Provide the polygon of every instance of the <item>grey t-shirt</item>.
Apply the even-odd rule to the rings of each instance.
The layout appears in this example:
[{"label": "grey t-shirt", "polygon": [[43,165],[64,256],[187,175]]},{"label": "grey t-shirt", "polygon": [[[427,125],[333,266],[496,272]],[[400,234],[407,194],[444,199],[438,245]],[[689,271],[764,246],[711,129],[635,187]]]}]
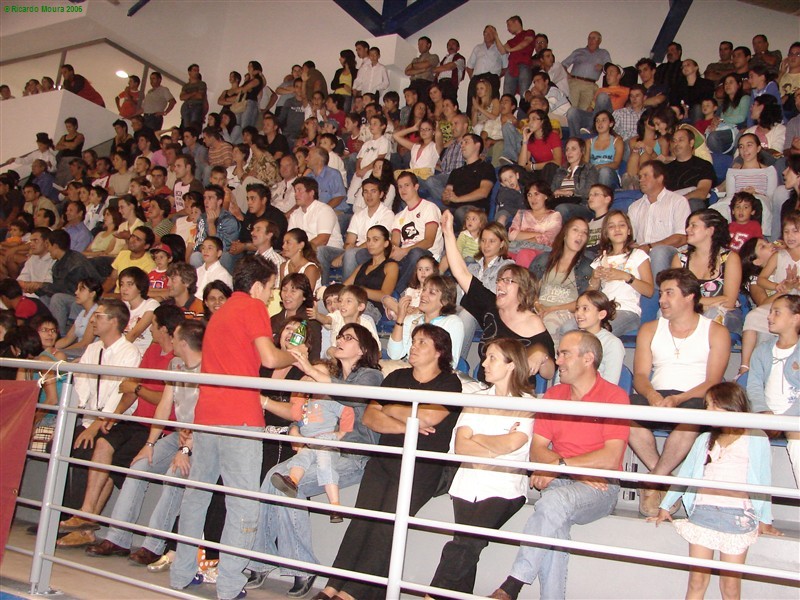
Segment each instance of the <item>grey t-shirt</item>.
[{"label": "grey t-shirt", "polygon": [[[178,382],[173,382],[173,402],[174,410],[177,422],[186,423],[193,423],[195,407],[199,394],[199,389],[198,384]],[[168,370],[195,373],[200,373],[200,366],[199,362],[194,368],[188,368],[182,359],[176,357],[171,360]]]}]

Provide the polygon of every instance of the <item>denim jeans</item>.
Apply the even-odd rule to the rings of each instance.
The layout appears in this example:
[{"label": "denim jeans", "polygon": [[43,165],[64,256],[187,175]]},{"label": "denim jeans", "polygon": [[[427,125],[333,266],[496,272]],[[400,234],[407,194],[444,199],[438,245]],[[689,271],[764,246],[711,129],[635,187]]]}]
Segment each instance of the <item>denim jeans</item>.
[{"label": "denim jeans", "polygon": [[419,196],[432,202],[443,211],[448,209],[442,202],[441,199],[449,178],[449,174],[442,173],[438,173],[426,179],[419,182]]},{"label": "denim jeans", "polygon": [[[312,538],[309,512],[302,508],[297,508],[285,505],[264,502],[260,503],[259,530],[252,550],[312,563],[319,563],[313,551]],[[361,480],[367,460],[367,456],[344,454],[337,457],[335,467],[338,474],[340,489],[358,484]],[[316,466],[312,465],[306,472],[298,487],[298,498],[307,498],[324,493],[324,488],[317,483]],[[289,469],[288,460],[272,468],[266,475],[261,491],[269,494],[284,495],[271,484],[271,477],[275,472],[288,476]],[[281,567],[281,576],[309,576],[306,572]],[[251,561],[247,568],[256,572],[263,572],[267,570],[266,563]]]},{"label": "denim jeans", "polygon": [[456,315],[462,322],[464,330],[464,335],[462,347],[460,355],[466,361],[473,342],[473,338],[479,324],[475,317],[461,306],[457,306]]},{"label": "denim jeans", "polygon": [[504,79],[504,94],[517,95],[524,97],[525,92],[530,88],[532,80],[532,68],[527,65],[519,65],[518,67],[519,71],[518,76],[514,77],[507,72]]},{"label": "denim jeans", "polygon": [[661,271],[671,268],[671,263],[674,256],[678,254],[678,249],[672,246],[662,245],[651,248],[649,255],[650,255],[651,267],[653,274],[654,281]]},{"label": "denim jeans", "polygon": [[632,311],[624,310],[618,310],[613,321],[611,321],[612,332],[615,336],[619,336],[636,332],[641,324],[641,316]]},{"label": "denim jeans", "polygon": [[143,122],[145,126],[155,132],[161,130],[163,123],[163,116],[160,116],[152,114],[144,114],[143,117]]},{"label": "denim jeans", "polygon": [[[189,480],[212,484],[221,476],[226,486],[249,491],[259,491],[262,456],[262,440],[221,435],[195,431],[193,437],[193,457]],[[234,495],[227,495],[225,504],[227,513],[221,543],[238,549],[251,550],[257,536],[259,502],[255,500]],[[179,534],[201,539],[203,533],[205,518],[212,492],[193,487],[186,487],[180,513]],[[242,572],[248,562],[248,558],[220,552],[217,594],[220,599],[235,598],[242,590],[248,578]],[[175,559],[170,571],[170,585],[176,589],[182,589],[190,584],[197,571],[197,546],[179,542]],[[262,427],[235,427],[244,431],[263,431]]]},{"label": "denim jeans", "polygon": [[562,218],[562,223],[565,223],[574,217],[582,218],[588,221],[592,220],[594,216],[591,210],[582,202],[580,203],[574,203],[564,202],[556,206],[554,210],[560,214]]},{"label": "denim jeans", "polygon": [[247,100],[246,107],[239,120],[239,124],[243,130],[246,126],[255,126],[258,118],[258,102],[254,100]]},{"label": "denim jeans", "polygon": [[502,131],[504,143],[503,156],[509,160],[513,164],[517,164],[522,144],[522,133],[511,123],[506,123],[502,125]]},{"label": "denim jeans", "polygon": [[58,323],[60,335],[65,336],[69,329],[69,322],[77,317],[81,309],[78,305],[74,294],[57,293],[51,296],[42,296],[39,298],[42,302],[50,311]]},{"label": "denim jeans", "polygon": [[[609,483],[607,490],[602,491],[573,480],[560,478],[552,481],[535,504],[534,512],[525,525],[522,533],[561,539],[570,539],[570,530],[573,524],[587,524],[609,515],[616,505],[620,485]],[[562,550],[554,550],[542,545],[528,546],[523,542],[511,570],[511,576],[520,581],[530,584],[539,576],[542,598],[565,598],[569,553]]]},{"label": "denim jeans", "polygon": [[[300,448],[295,455],[287,461],[289,469],[298,467],[303,469],[303,478],[308,477],[308,472],[312,467],[316,467],[316,479],[318,484],[322,486],[330,484],[338,485],[339,481],[336,466],[340,451],[336,448],[320,445],[313,445]],[[335,431],[314,436],[316,440],[335,440],[339,439]]]},{"label": "denim jeans", "polygon": [[593,130],[595,115],[599,112],[605,110],[613,113],[613,109],[610,98],[607,93],[599,93],[595,100],[595,106],[592,111],[586,110],[582,110],[573,106],[566,113],[570,136],[580,136],[580,129],[584,128],[589,130]]},{"label": "denim jeans", "polygon": [[616,170],[606,166],[596,166],[599,174],[599,183],[607,186],[613,190],[620,187],[620,179]]},{"label": "denim jeans", "polygon": [[428,250],[417,248],[412,248],[404,258],[399,263],[399,271],[398,280],[395,289],[396,293],[401,293],[407,288],[411,277],[416,268],[416,264],[419,259],[425,256],[433,256]]},{"label": "denim jeans", "polygon": [[[112,518],[134,524],[138,520],[145,494],[151,480],[137,478],[131,475],[126,478],[112,514]],[[184,487],[164,483],[160,498],[150,518],[149,527],[167,531],[171,531],[180,508]],[[173,458],[177,452],[179,446],[178,433],[174,432],[157,441],[153,449],[153,458],[150,464],[145,458],[133,464],[131,468],[147,473],[167,474]],[[105,539],[123,548],[131,548],[133,532],[115,527],[111,527]],[[148,534],[142,546],[159,555],[163,553],[166,541]],[[180,472],[169,475],[180,476]]]},{"label": "denim jeans", "polygon": [[194,124],[198,127],[202,127],[203,119],[203,102],[192,102],[194,103],[184,102],[181,107],[180,113],[181,115],[181,127],[184,128]]}]

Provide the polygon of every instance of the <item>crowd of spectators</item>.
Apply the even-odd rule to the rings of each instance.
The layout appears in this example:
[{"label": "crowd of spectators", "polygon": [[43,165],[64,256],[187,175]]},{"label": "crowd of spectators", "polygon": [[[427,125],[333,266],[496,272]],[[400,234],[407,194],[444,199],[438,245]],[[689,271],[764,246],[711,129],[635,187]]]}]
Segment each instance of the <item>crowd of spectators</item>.
[{"label": "crowd of spectators", "polygon": [[[309,59],[270,88],[258,60],[249,62],[244,76],[234,70],[214,112],[198,64],[189,65],[187,83],[174,96],[154,71],[145,94],[135,75],[114,101],[119,115],[107,155],[85,147],[78,121],[70,117],[57,144],[46,131],[36,136],[37,150],[18,160],[32,167],[24,181],[13,170],[0,174],[0,350],[4,356],[351,384],[526,397],[536,380],[549,383],[548,398],[700,409],[726,406],[738,392],[720,387],[733,345],[741,344],[740,382],[748,391],[752,411],[798,416],[800,345],[800,41],[792,44],[785,59],[758,34],[751,48],[721,42],[720,60],[703,70],[673,41],[662,65],[646,57],[627,69],[613,62],[598,32],[559,63],[546,38],[514,16],[507,20],[508,37],[489,24],[467,59],[454,38],[440,59],[428,37],[418,39],[419,54],[405,69],[409,87],[393,91],[379,49],[360,41],[340,53],[340,67],[329,81]],[[339,489],[361,482],[356,507],[394,512],[400,459],[317,446],[306,447],[114,420],[120,414],[401,447],[410,410],[407,404],[118,378],[77,375],[73,403],[109,414],[106,418],[82,417],[76,426],[74,456],[103,463],[293,497],[328,493],[332,523],[339,523]],[[712,456],[732,432],[701,439],[698,426],[589,419],[425,404],[419,407],[420,449],[619,471],[628,443],[651,473],[669,475],[701,442]],[[307,512],[297,507],[165,485],[150,526],[179,533],[316,563]],[[59,547],[84,547],[91,556],[124,556],[154,572],[169,569],[173,588],[215,581],[219,598],[227,600],[263,583],[270,565],[225,553],[198,564],[197,548],[152,537],[131,554],[132,533],[116,526],[100,541],[97,521],[73,515],[61,521]],[[619,483],[535,472],[529,483],[544,492],[525,532],[568,538],[570,525],[606,517],[615,507]],[[524,470],[492,471],[465,461],[450,486],[456,522],[499,528],[524,504],[528,479]],[[112,515],[123,523],[137,520],[147,481],[101,470],[72,467],[63,505],[99,515],[114,486],[123,488]],[[538,577],[545,597],[565,597],[567,553],[525,546],[494,598],[514,598]],[[390,523],[353,519],[333,565],[386,577],[392,536]],[[478,557],[486,542],[459,534],[445,546],[433,585],[472,593]],[[411,496],[412,515],[442,489],[443,463],[418,461]],[[377,586],[334,576],[315,598],[379,598],[385,592]],[[660,485],[640,489],[640,513],[661,522],[678,509]],[[88,80],[65,64],[61,85],[90,102],[106,105]],[[20,369],[3,377],[43,378],[41,402],[56,404],[61,379]],[[636,345],[631,389],[621,389],[625,335]],[[290,597],[306,596],[317,576],[282,567],[294,580]],[[47,447],[54,419],[38,413],[31,443]],[[795,478],[800,480],[800,441],[789,433],[788,450]],[[755,530],[776,535],[769,510],[759,510]],[[163,117],[180,103],[181,127],[162,129]],[[53,80],[29,81],[23,95],[48,92]],[[468,79],[468,106],[460,108],[456,90]],[[666,445],[658,451],[653,431],[668,428]],[[467,362],[474,344],[479,358],[471,379]],[[748,509],[739,496],[725,506]],[[769,463],[758,482],[769,483]]]}]

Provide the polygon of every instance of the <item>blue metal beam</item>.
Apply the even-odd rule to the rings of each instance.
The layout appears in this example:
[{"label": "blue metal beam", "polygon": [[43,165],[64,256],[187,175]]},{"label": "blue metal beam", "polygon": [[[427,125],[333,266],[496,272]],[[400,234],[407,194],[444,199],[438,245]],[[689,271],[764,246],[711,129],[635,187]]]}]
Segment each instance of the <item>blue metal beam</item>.
[{"label": "blue metal beam", "polygon": [[406,0],[384,0],[382,16],[364,0],[333,0],[336,4],[368,30],[374,36],[397,34],[404,38],[411,36],[465,3],[469,0],[417,0],[409,6]]},{"label": "blue metal beam", "polygon": [[408,38],[465,3],[469,0],[417,0],[396,16],[388,20],[384,26],[386,33],[396,33],[404,38]]},{"label": "blue metal beam", "polygon": [[668,45],[673,42],[692,4],[693,0],[671,0],[670,4],[670,8],[650,53],[652,58],[657,64],[663,61]]},{"label": "blue metal beam", "polygon": [[406,8],[408,4],[408,0],[384,0],[382,10],[383,19],[386,20],[396,16]]},{"label": "blue metal beam", "polygon": [[333,0],[337,5],[364,27],[374,36],[379,36],[384,35],[383,23],[383,19],[379,13],[363,0]]}]

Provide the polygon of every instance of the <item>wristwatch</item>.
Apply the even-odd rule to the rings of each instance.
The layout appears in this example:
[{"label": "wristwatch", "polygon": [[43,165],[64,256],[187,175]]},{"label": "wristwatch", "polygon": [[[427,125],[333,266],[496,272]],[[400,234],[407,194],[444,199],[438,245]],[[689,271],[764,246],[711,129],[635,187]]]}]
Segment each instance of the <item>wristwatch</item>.
[{"label": "wristwatch", "polygon": [[134,390],[134,393],[138,396],[142,387],[143,387],[142,384],[137,384]]},{"label": "wristwatch", "polygon": [[560,466],[567,466],[567,463],[566,463],[564,458],[563,457],[559,459],[558,464]]},{"label": "wristwatch", "polygon": [[191,457],[192,453],[191,449],[187,446],[182,446],[178,449],[180,453]]},{"label": "wristwatch", "polygon": [[627,284],[631,285],[635,279],[634,275],[632,273],[626,282]]}]

